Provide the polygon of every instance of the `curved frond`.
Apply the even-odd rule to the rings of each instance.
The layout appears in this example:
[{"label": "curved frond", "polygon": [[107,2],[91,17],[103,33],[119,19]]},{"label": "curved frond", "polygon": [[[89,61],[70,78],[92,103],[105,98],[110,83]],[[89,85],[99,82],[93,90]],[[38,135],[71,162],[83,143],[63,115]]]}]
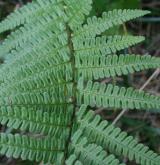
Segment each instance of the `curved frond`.
[{"label": "curved frond", "polygon": [[41,16],[48,13],[48,14],[56,10],[55,6],[57,7],[59,12],[58,13],[60,18],[62,15],[64,16],[63,10],[59,10],[58,5],[63,1],[61,0],[48,0],[50,1],[42,0],[37,0],[22,7],[18,9],[12,13],[5,19],[0,23],[0,33],[1,33],[7,30],[14,29],[14,28],[23,24],[26,23],[34,22],[36,20]]},{"label": "curved frond", "polygon": [[[25,47],[28,43],[32,43],[32,46],[38,42],[36,41],[40,41],[45,38],[51,38],[51,35],[54,40],[55,36],[56,36],[60,38],[60,34],[63,34],[65,30],[64,20],[63,22],[57,15],[55,10],[55,13],[47,16],[44,16],[40,18],[36,21],[32,23],[28,24],[26,24],[10,34],[3,42],[0,47],[0,56],[3,57],[13,49],[16,48],[21,47],[21,48]],[[65,41],[64,39],[63,41]],[[47,34],[49,35],[46,35]]]},{"label": "curved frond", "polygon": [[68,110],[64,110],[64,109],[58,111],[54,111],[50,113],[41,111],[42,110],[37,110],[37,111],[33,109],[21,107],[1,107],[0,110],[0,122],[2,125],[6,125],[11,128],[18,129],[22,131],[28,131],[31,133],[41,134],[49,136],[54,136],[59,138],[65,136],[69,137],[68,136],[69,132],[70,127],[69,129],[73,109],[72,104],[71,106],[66,109]]},{"label": "curved frond", "polygon": [[92,17],[87,19],[87,23],[81,27],[80,27],[74,32],[73,36],[76,37],[95,37],[95,36],[100,34],[110,28],[116,25],[119,25],[124,23],[125,22],[135,18],[143,16],[151,12],[142,10],[135,9],[137,10],[125,9],[124,10],[118,9],[120,10],[115,9],[115,10],[107,12],[104,12],[101,17],[98,18],[95,16]]},{"label": "curved frond", "polygon": [[112,108],[113,107],[118,108],[141,109],[160,109],[160,97],[151,95],[142,91],[135,90],[132,88],[131,87],[129,88],[120,87],[109,84],[110,85],[102,84],[104,83],[101,84],[97,82],[93,83],[92,81],[88,81],[86,88],[84,85],[80,80],[77,94],[78,100],[79,105],[85,103],[83,104],[89,105],[93,107],[95,106],[98,107],[108,107]]},{"label": "curved frond", "polygon": [[74,165],[75,161],[80,161],[82,164],[87,165],[85,164],[94,165],[120,165],[119,160],[116,159],[114,155],[108,155],[103,149],[101,146],[97,146],[96,144],[88,144],[87,140],[86,138],[82,136],[82,131],[79,130],[73,135],[71,144],[74,149],[73,148],[73,153],[68,159],[66,162],[67,165]]},{"label": "curved frond", "polygon": [[156,68],[160,67],[160,59],[158,58],[147,55],[143,56],[139,55],[131,55],[128,54],[124,55],[118,55],[120,56],[114,55],[109,55],[106,57],[107,56],[95,55],[94,56],[88,55],[78,55],[75,57],[76,61],[75,63],[77,70],[77,77],[82,77],[85,79],[97,79],[101,78],[118,76],[125,75],[139,71],[152,68]]},{"label": "curved frond", "polygon": [[86,107],[84,104],[80,109],[78,113],[77,112],[78,121],[80,125],[81,130],[83,130],[83,131],[84,136],[86,136],[90,143],[95,143],[110,151],[111,153],[115,153],[117,155],[122,155],[129,158],[129,160],[134,160],[142,165],[159,165],[160,157],[159,155],[158,155],[142,144],[137,142],[132,136],[128,136],[127,133],[121,131],[120,128],[116,128],[112,125],[108,124],[108,122],[106,121],[102,121],[100,116],[95,114],[93,111],[86,111]]},{"label": "curved frond", "polygon": [[111,36],[107,37],[105,36],[93,38],[81,39],[74,39],[73,41],[75,53],[75,57],[77,55],[88,55],[93,56],[98,54],[105,55],[113,53],[117,53],[116,52],[124,49],[134,45],[143,41],[144,39],[144,37],[140,36],[124,36],[114,35],[116,36]]},{"label": "curved frond", "polygon": [[8,157],[19,158],[20,158],[23,160],[27,160],[39,162],[43,161],[45,163],[56,163],[56,165],[62,165],[62,162],[64,155],[65,141],[63,140],[57,139],[53,137],[51,138],[33,138],[23,135],[16,134],[16,135],[0,133],[0,154],[5,155]]}]

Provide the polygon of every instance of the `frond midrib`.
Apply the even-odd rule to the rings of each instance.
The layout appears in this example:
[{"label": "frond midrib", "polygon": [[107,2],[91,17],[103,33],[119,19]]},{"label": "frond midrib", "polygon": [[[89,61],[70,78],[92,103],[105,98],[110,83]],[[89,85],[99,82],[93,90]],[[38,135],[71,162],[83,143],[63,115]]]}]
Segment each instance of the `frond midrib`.
[{"label": "frond midrib", "polygon": [[[147,62],[147,63],[143,61],[142,62],[138,62],[134,61],[136,62],[133,61],[132,63],[128,63],[127,65],[127,63],[122,65],[120,64],[118,64],[114,65],[116,64],[111,65],[101,66],[83,66],[85,67],[81,66],[80,67],[78,66],[77,68],[82,70],[85,69],[104,69],[108,68],[111,69],[109,68],[113,69],[119,67],[123,68],[124,67],[129,67],[129,66],[133,67],[137,65],[138,65],[138,66],[142,64],[147,65],[151,65],[151,63]],[[154,63],[157,64],[159,64],[160,62],[155,61]],[[153,66],[153,63],[152,64]]]},{"label": "frond midrib", "polygon": [[66,141],[64,156],[64,158],[63,165],[65,165],[65,161],[67,160],[69,152],[70,143],[72,135],[73,128],[74,124],[74,122],[76,115],[76,95],[77,95],[76,91],[77,87],[76,78],[77,73],[76,75],[75,59],[75,56],[74,47],[72,39],[72,30],[68,24],[66,24],[66,32],[68,36],[68,46],[70,51],[71,59],[72,75],[74,76],[72,77],[73,83],[73,97],[72,95],[73,99],[72,97],[73,101],[72,100],[73,108],[73,112],[71,116],[71,120],[70,124],[71,122],[70,128],[69,135]]}]

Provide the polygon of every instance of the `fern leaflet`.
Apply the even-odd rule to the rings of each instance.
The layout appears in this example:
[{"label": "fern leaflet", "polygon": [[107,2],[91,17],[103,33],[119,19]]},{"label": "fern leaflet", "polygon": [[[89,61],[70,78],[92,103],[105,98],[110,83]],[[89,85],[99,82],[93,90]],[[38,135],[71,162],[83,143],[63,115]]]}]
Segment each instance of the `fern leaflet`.
[{"label": "fern leaflet", "polygon": [[125,75],[139,71],[147,69],[160,67],[160,62],[159,58],[152,57],[148,55],[143,56],[137,55],[131,55],[127,54],[125,55],[118,55],[120,56],[114,55],[109,55],[106,57],[107,56],[96,55],[92,56],[88,55],[78,55],[75,57],[76,61],[76,65],[78,77],[82,77],[85,79],[93,79],[98,80],[99,78],[112,77],[118,76]]},{"label": "fern leaflet", "polygon": [[123,87],[114,86],[111,84],[107,85],[98,83],[98,82],[93,83],[92,81],[89,81],[86,86],[85,88],[82,81],[82,79],[79,83],[77,98],[78,96],[78,103],[79,105],[83,103],[84,103],[93,107],[95,106],[97,107],[124,108],[135,109],[133,108],[140,109],[159,109],[160,107],[160,97],[157,97],[146,93],[142,91],[135,90],[132,88],[131,87],[127,89]]}]

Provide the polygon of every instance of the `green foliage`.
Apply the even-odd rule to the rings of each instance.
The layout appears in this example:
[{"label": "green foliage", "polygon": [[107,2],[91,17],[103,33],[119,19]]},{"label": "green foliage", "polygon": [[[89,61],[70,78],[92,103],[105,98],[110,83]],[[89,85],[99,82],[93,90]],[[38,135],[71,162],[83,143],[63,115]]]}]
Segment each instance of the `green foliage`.
[{"label": "green foliage", "polygon": [[118,155],[122,155],[128,157],[130,161],[131,160],[135,159],[137,163],[144,164],[153,164],[158,165],[160,160],[160,156],[159,156],[148,148],[142,144],[138,143],[132,136],[127,136],[127,132],[121,132],[120,128],[116,128],[112,125],[109,125],[107,121],[102,121],[100,116],[96,115],[93,111],[86,111],[86,107],[84,104],[80,109],[77,115],[78,117],[78,121],[80,125],[80,129],[84,130],[83,131],[83,134],[86,136],[90,143],[96,143],[106,148],[111,152],[113,152]]},{"label": "green foliage", "polygon": [[1,154],[5,154],[8,157],[20,158],[23,160],[29,160],[38,162],[42,161],[45,163],[50,162],[48,163],[52,163],[57,162],[57,164],[61,165],[61,162],[59,162],[63,157],[64,153],[65,143],[65,141],[59,140],[60,139],[54,137],[50,138],[42,138],[40,139],[17,134],[13,135],[11,134],[7,134],[1,133],[0,136],[0,146],[1,150],[0,152]]},{"label": "green foliage", "polygon": [[130,46],[135,45],[135,44],[143,41],[144,39],[144,37],[138,36],[139,37],[127,36],[121,36],[115,35],[117,36],[111,36],[107,37],[103,36],[104,37],[89,38],[85,38],[79,41],[80,40],[76,41],[75,39],[74,44],[74,46],[76,55],[83,55],[84,53],[84,52],[89,55],[99,55],[97,54],[105,55],[115,53],[118,51],[122,50]]},{"label": "green foliage", "polygon": [[95,36],[100,34],[104,32],[110,28],[116,25],[118,25],[122,24],[127,21],[133,19],[147,14],[151,12],[139,10],[138,9],[134,10],[126,9],[123,10],[119,9],[120,10],[114,9],[113,11],[105,12],[103,12],[102,17],[95,17],[97,16],[90,17],[87,19],[87,23],[81,27],[80,27],[74,31],[74,37],[79,37],[77,36],[84,37],[95,37]]},{"label": "green foliage", "polygon": [[[159,62],[160,62],[158,58],[152,57],[148,55],[147,56],[135,55],[128,55],[130,54],[122,55],[124,54],[117,56],[119,55],[113,55],[103,56],[99,55],[98,56],[99,52],[97,52],[97,55],[92,56],[88,54],[89,55],[85,55],[81,54],[76,56],[76,66],[78,74],[78,77],[82,77],[85,79],[97,79],[101,78],[118,76],[125,75],[136,72],[136,71],[140,71],[144,69],[154,68],[157,64],[157,67],[159,67]],[[105,48],[107,49],[108,44]],[[114,46],[117,47],[117,45]]]},{"label": "green foliage", "polygon": [[26,130],[32,133],[36,133],[53,136],[53,135],[59,137],[63,134],[68,134],[69,130],[69,126],[68,123],[70,122],[71,118],[71,114],[69,110],[69,108],[67,112],[61,111],[51,112],[53,113],[49,114],[45,112],[38,110],[40,111],[36,111],[33,109],[28,109],[16,107],[15,108],[7,107],[9,108],[3,107],[5,108],[1,107],[0,112],[0,121],[2,125],[6,125],[5,124],[9,127],[16,129],[20,129],[22,131],[26,131]]},{"label": "green foliage", "polygon": [[[140,1],[138,0],[93,0],[93,7],[90,15],[100,15],[103,13],[101,12],[109,11],[115,9],[135,9],[140,8]],[[106,31],[105,33],[108,34],[117,34],[121,32],[120,26],[118,25],[114,27],[113,28]]]},{"label": "green foliage", "polygon": [[103,12],[101,17],[93,16],[86,18],[90,13],[92,4],[91,0],[36,0],[15,11],[0,23],[0,32],[11,30],[11,34],[7,36],[0,47],[0,57],[4,58],[4,63],[0,65],[0,123],[7,126],[11,130],[10,135],[6,132],[0,134],[0,153],[9,157],[18,158],[35,162],[50,163],[57,165],[79,165],[88,164],[92,165],[107,164],[120,165],[119,161],[114,155],[126,157],[143,165],[158,165],[160,159],[158,155],[141,144],[125,133],[111,125],[106,121],[102,121],[100,116],[95,116],[93,110],[88,110],[87,105],[91,107],[101,107],[105,108],[109,107],[139,109],[160,109],[160,98],[146,93],[137,91],[132,88],[127,88],[103,84],[95,81],[103,78],[124,75],[146,69],[160,67],[160,59],[147,55],[143,56],[130,54],[124,55],[119,52],[144,40],[143,36],[105,36],[104,32],[116,25],[121,25],[127,21],[144,15],[149,13],[148,11],[125,9],[117,9],[107,12]]},{"label": "green foliage", "polygon": [[142,92],[135,90],[132,88],[131,87],[126,89],[127,88],[115,86],[111,84],[107,85],[103,83],[99,83],[97,82],[93,83],[92,81],[89,81],[85,88],[81,81],[80,81],[78,86],[78,90],[77,95],[79,105],[80,104],[84,103],[93,107],[95,106],[100,107],[122,108],[139,109],[153,109],[151,108],[159,109],[160,107],[160,98],[157,97],[149,94],[144,94],[146,93],[142,91]]},{"label": "green foliage", "polygon": [[88,145],[87,139],[83,137],[81,139],[82,133],[82,131],[80,130],[76,132],[73,137],[72,140],[73,153],[66,162],[67,165],[75,164],[79,162],[81,162],[81,164],[88,164],[93,165],[91,164],[97,165],[101,164],[106,165],[112,165],[110,164],[119,165],[123,165],[118,163],[120,162],[114,157],[116,156],[113,155],[108,155],[103,149],[101,146],[97,146],[96,144],[90,144]]}]

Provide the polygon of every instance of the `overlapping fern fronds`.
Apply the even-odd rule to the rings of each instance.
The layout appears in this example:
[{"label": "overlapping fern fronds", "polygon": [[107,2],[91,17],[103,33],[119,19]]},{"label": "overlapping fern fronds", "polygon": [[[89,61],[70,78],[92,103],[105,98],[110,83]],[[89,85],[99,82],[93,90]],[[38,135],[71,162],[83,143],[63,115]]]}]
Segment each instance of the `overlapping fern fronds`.
[{"label": "overlapping fern fronds", "polygon": [[160,98],[146,93],[137,91],[132,88],[127,88],[103,84],[99,82],[93,82],[103,78],[124,75],[146,69],[160,67],[160,59],[155,57],[130,54],[124,55],[118,55],[120,51],[136,44],[144,40],[143,36],[106,36],[102,33],[114,26],[149,13],[148,11],[136,10],[115,10],[103,13],[101,17],[94,16],[86,18],[90,12],[92,4],[92,0],[36,0],[10,14],[7,18],[0,23],[0,32],[11,30],[11,34],[7,36],[0,46],[0,57],[2,57],[4,62],[0,66],[0,123],[10,128],[10,134],[4,133],[0,133],[0,153],[8,157],[19,158],[36,162],[51,163],[57,165],[94,165],[105,164],[120,165],[120,161],[113,155],[118,155],[126,157],[143,165],[158,165],[160,159],[158,155],[143,145],[138,142],[121,130],[110,125],[106,121],[102,121],[99,116],[95,116],[93,111],[88,110],[87,105],[91,107],[101,107],[105,108],[110,107],[136,109],[155,109],[160,110]]},{"label": "overlapping fern fronds", "polygon": [[86,105],[82,105],[77,115],[78,117],[78,121],[80,125],[80,128],[83,132],[83,136],[86,136],[89,142],[92,143],[96,143],[106,148],[111,152],[116,154],[117,155],[122,155],[127,157],[131,160],[135,159],[137,163],[144,164],[149,164],[158,165],[160,160],[160,156],[152,151],[147,147],[142,144],[137,142],[132,136],[128,136],[126,132],[121,132],[120,128],[116,128],[112,125],[111,125],[106,121],[102,121],[100,116],[96,115],[93,111],[86,111]]},{"label": "overlapping fern fronds", "polygon": [[68,159],[66,162],[67,165],[70,165],[78,163],[84,164],[97,165],[101,164],[106,165],[110,165],[114,164],[115,165],[123,165],[125,164],[120,164],[118,159],[116,159],[114,155],[108,155],[103,149],[101,146],[97,146],[96,144],[88,144],[87,138],[86,137],[82,137],[82,131],[80,130],[78,130],[74,135],[72,138],[72,143],[73,153]]}]

